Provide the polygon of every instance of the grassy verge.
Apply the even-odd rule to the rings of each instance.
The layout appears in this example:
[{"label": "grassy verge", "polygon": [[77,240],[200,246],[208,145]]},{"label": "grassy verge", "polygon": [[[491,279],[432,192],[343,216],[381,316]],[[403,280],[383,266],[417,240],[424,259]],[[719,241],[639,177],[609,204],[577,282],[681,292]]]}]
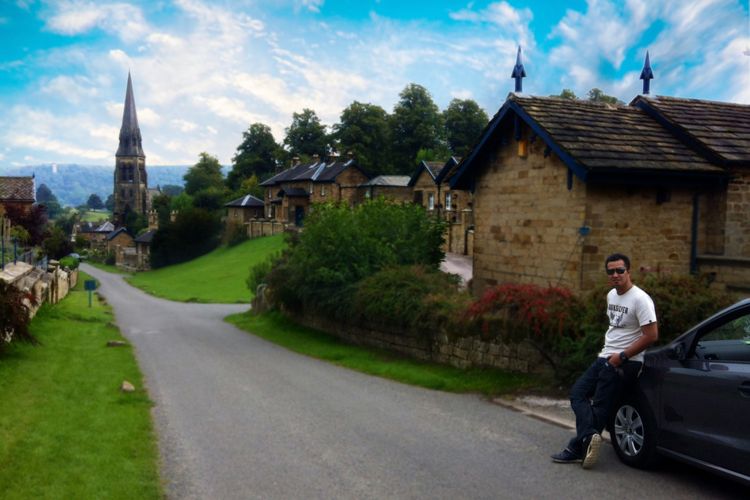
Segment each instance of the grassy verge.
[{"label": "grassy verge", "polygon": [[[106,498],[110,499],[163,498],[163,491],[159,480],[157,447],[150,414],[151,403],[143,389],[142,378],[130,347],[106,348],[107,340],[123,339],[112,323],[113,318],[110,307],[95,299],[89,309],[87,292],[81,290],[83,281],[92,277],[81,273],[78,288],[57,306],[44,305],[30,325],[32,332],[42,344],[36,347],[24,344],[12,345],[0,357],[0,496],[6,499]],[[136,392],[127,394],[118,390],[123,379],[136,385]]]},{"label": "grassy verge", "polygon": [[417,361],[379,350],[346,344],[338,339],[325,333],[298,325],[279,313],[272,312],[260,315],[245,313],[228,316],[225,320],[243,330],[302,354],[325,360],[357,371],[431,389],[462,393],[479,393],[489,396],[512,393],[522,390],[538,387],[539,381],[532,376],[506,372],[495,369],[474,369],[464,370],[444,365]]},{"label": "grassy verge", "polygon": [[251,267],[283,249],[285,245],[283,235],[277,235],[249,240],[235,246],[219,248],[210,253],[188,262],[137,274],[128,279],[129,283],[153,295],[172,300],[186,302],[221,303],[246,303],[251,301],[253,294],[247,289],[246,282]]}]

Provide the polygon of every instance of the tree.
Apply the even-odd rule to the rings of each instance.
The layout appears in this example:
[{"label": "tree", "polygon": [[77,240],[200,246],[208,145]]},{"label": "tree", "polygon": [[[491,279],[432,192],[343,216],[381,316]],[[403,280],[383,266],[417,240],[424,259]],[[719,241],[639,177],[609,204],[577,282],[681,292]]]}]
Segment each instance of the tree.
[{"label": "tree", "polygon": [[233,166],[227,177],[227,185],[230,190],[237,190],[243,180],[255,175],[259,178],[268,178],[275,170],[280,147],[276,142],[268,126],[261,123],[254,123],[243,134],[243,141],[237,148],[237,152],[233,158]]},{"label": "tree", "polygon": [[190,195],[209,188],[214,187],[220,190],[224,188],[224,180],[221,170],[221,166],[218,159],[203,151],[199,156],[199,161],[194,166],[190,167],[184,176],[185,186],[185,192]]},{"label": "tree", "polygon": [[465,156],[469,151],[471,147],[479,137],[482,131],[488,122],[488,116],[479,106],[474,100],[468,99],[465,100],[453,99],[443,113],[448,144],[453,154],[457,156]]},{"label": "tree", "polygon": [[301,113],[294,113],[292,123],[286,130],[286,136],[284,140],[284,145],[288,148],[289,154],[307,157],[317,154],[323,158],[328,151],[329,140],[325,126],[321,124],[319,119],[314,110],[305,108]]},{"label": "tree", "polygon": [[100,209],[104,208],[104,204],[101,199],[96,193],[90,195],[87,201],[87,204],[88,208],[93,209]]},{"label": "tree", "polygon": [[559,97],[565,99],[573,100],[577,100],[578,98],[574,92],[572,90],[568,89],[563,89],[559,95],[552,95],[549,97]]},{"label": "tree", "polygon": [[106,209],[110,211],[110,212],[114,211],[114,196],[113,194],[109,194],[104,205]]},{"label": "tree", "polygon": [[161,186],[161,193],[172,197],[180,195],[184,190],[183,186],[168,184],[164,184],[166,185]]},{"label": "tree", "polygon": [[30,238],[29,244],[33,245],[40,245],[44,237],[44,231],[48,220],[45,205],[34,204],[29,210],[22,207],[9,205],[5,207],[6,215],[10,220],[12,225],[22,226],[29,234]]},{"label": "tree", "polygon": [[42,184],[37,188],[36,197],[37,203],[45,206],[47,210],[47,216],[50,218],[56,218],[62,210],[62,208],[57,199],[57,198],[46,184]]},{"label": "tree", "polygon": [[254,175],[243,180],[241,184],[238,192],[240,196],[249,194],[262,199],[263,197],[264,191],[260,184],[258,177]]},{"label": "tree", "polygon": [[193,259],[210,251],[219,245],[222,225],[216,213],[198,208],[188,208],[178,213],[175,221],[161,228],[155,233],[151,246],[151,266],[156,268]]},{"label": "tree", "polygon": [[393,142],[393,151],[396,170],[400,173],[411,173],[414,168],[417,154],[420,149],[434,149],[444,142],[444,130],[442,116],[427,89],[420,85],[411,83],[399,94],[400,100],[394,108],[394,111],[390,118]]},{"label": "tree", "polygon": [[615,105],[622,103],[616,97],[605,94],[602,90],[597,88],[592,88],[588,93],[588,101]]},{"label": "tree", "polygon": [[52,226],[49,231],[47,236],[42,243],[42,246],[46,254],[53,259],[59,259],[69,254],[73,251],[73,244],[71,243],[70,238],[62,229],[56,226]]},{"label": "tree", "polygon": [[391,169],[390,155],[391,143],[391,133],[388,120],[388,115],[382,107],[371,104],[366,104],[355,101],[344,110],[340,117],[340,122],[333,127],[333,137],[337,142],[337,150],[342,153],[352,153],[358,164],[366,171],[373,175],[389,173]]}]

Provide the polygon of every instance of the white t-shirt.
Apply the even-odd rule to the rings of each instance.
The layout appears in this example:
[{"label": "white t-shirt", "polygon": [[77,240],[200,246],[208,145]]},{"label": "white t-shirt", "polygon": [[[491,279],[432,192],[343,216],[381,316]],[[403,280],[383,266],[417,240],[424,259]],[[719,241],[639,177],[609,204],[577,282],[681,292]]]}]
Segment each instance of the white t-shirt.
[{"label": "white t-shirt", "polygon": [[[619,295],[614,288],[607,294],[607,315],[609,319],[609,328],[606,333],[604,347],[598,357],[606,357],[621,352],[631,345],[642,335],[641,326],[657,322],[654,304],[649,295],[634,284],[626,293]],[[635,361],[643,361],[643,352],[630,358]]]}]

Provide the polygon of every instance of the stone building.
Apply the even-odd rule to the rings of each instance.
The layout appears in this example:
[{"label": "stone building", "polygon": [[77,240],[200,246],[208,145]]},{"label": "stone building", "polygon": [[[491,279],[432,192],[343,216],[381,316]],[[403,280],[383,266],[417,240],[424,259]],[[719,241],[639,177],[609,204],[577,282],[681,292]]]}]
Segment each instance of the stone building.
[{"label": "stone building", "polygon": [[0,208],[11,207],[19,207],[26,212],[30,211],[36,200],[35,195],[35,182],[33,176],[0,176]]},{"label": "stone building", "polygon": [[411,177],[408,185],[412,188],[413,194],[413,202],[422,206],[429,211],[437,210],[440,205],[439,186],[436,179],[444,167],[445,162],[439,161],[421,161]]},{"label": "stone building", "polygon": [[260,184],[265,190],[264,201],[266,217],[282,223],[301,226],[312,204],[328,202],[345,202],[353,206],[357,200],[360,185],[370,179],[368,175],[351,159],[344,161],[333,160],[328,162],[320,161],[316,154],[312,163],[296,164]]},{"label": "stone building", "polygon": [[264,218],[264,214],[265,206],[263,201],[256,197],[248,194],[240,198],[231,201],[225,204],[227,211],[227,224],[241,224],[247,222],[252,219],[259,219]]},{"label": "stone building", "polygon": [[142,148],[142,138],[138,123],[131,77],[129,72],[122,121],[119,137],[119,144],[116,154],[116,162],[114,174],[114,206],[113,217],[116,225],[122,225],[126,216],[129,211],[144,216],[150,211],[148,189],[148,184],[144,152]]},{"label": "stone building", "polygon": [[618,251],[632,256],[636,278],[640,272],[681,273],[711,272],[717,284],[731,291],[748,293],[750,284],[750,106],[734,104],[641,95],[627,105],[612,105],[512,93],[485,129],[470,153],[458,166],[450,187],[473,191],[475,227],[474,254],[474,292],[503,281],[565,286],[581,292],[602,281],[603,261],[608,254]]},{"label": "stone building", "polygon": [[399,202],[411,202],[413,198],[413,193],[412,189],[409,185],[410,177],[401,175],[379,175],[360,185],[359,188],[358,203],[362,203],[370,199],[374,199],[382,196],[387,199]]}]

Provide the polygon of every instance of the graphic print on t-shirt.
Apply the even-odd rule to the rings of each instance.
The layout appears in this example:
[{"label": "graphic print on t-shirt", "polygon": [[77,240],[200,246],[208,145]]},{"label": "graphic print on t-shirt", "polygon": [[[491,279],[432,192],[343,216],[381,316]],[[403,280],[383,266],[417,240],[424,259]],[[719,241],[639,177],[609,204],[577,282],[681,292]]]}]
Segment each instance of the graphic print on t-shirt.
[{"label": "graphic print on t-shirt", "polygon": [[622,326],[622,322],[623,318],[628,312],[628,307],[615,304],[609,304],[608,307],[609,310],[610,326],[618,327]]}]

